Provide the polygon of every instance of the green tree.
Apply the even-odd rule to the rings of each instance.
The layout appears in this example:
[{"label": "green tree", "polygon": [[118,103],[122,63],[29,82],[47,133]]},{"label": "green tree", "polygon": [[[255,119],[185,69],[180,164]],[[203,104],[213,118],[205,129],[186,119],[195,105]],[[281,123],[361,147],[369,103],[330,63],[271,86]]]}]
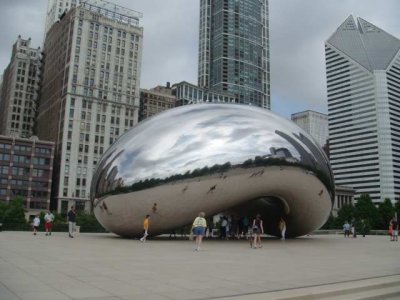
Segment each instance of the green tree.
[{"label": "green tree", "polygon": [[328,219],[325,224],[320,228],[323,229],[334,229],[336,228],[335,217],[331,214],[333,213],[331,213]]},{"label": "green tree", "polygon": [[101,232],[105,230],[103,228],[97,220],[94,214],[92,213],[91,213],[82,212],[77,215],[76,224],[81,227],[81,231],[97,232]]},{"label": "green tree", "polygon": [[362,194],[358,200],[355,206],[355,217],[357,221],[363,220],[369,223],[372,228],[377,228],[377,226],[379,222],[379,214],[378,210],[374,204],[373,203],[369,195],[370,194]]},{"label": "green tree", "polygon": [[26,224],[26,222],[23,204],[23,198],[21,197],[17,197],[11,201],[7,210],[5,210],[3,220],[4,224]]},{"label": "green tree", "polygon": [[2,223],[4,219],[4,216],[6,211],[9,207],[9,205],[8,205],[4,202],[0,201],[0,223]]},{"label": "green tree", "polygon": [[346,221],[351,222],[351,221],[354,217],[355,213],[355,209],[353,205],[349,204],[345,204],[339,209],[337,219],[336,217],[334,225],[337,229],[341,228],[339,229],[343,228],[343,225]]},{"label": "green tree", "polygon": [[53,223],[56,224],[61,224],[66,223],[66,217],[61,215],[60,213],[54,211],[54,213],[52,210],[53,216],[54,214],[54,219]]},{"label": "green tree", "polygon": [[400,217],[400,200],[398,200],[395,205],[395,212],[396,212],[398,217]]},{"label": "green tree", "polygon": [[395,214],[395,208],[389,198],[385,198],[384,202],[380,203],[378,207],[379,217],[379,221],[377,225],[378,230],[379,229],[386,229],[391,219]]}]

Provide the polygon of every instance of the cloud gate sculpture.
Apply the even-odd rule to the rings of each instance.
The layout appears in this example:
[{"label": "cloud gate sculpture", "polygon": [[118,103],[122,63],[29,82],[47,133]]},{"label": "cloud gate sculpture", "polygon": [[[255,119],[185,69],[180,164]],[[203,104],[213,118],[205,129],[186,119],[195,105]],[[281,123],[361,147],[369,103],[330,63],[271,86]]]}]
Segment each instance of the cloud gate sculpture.
[{"label": "cloud gate sculpture", "polygon": [[250,220],[259,212],[262,216],[266,233],[279,236],[278,221],[283,216],[287,225],[287,236],[296,237],[309,233],[323,225],[330,213],[334,198],[334,188],[333,177],[325,154],[312,138],[295,124],[267,110],[251,106],[232,104],[196,104],[171,109],[140,123],[122,136],[104,154],[97,167],[91,184],[91,199],[95,215],[104,228],[121,236],[132,237],[141,235],[143,230],[143,220],[146,214],[151,215],[150,233],[154,235],[170,232],[175,229],[191,223],[201,210],[210,216],[220,213],[237,216],[248,216]]}]

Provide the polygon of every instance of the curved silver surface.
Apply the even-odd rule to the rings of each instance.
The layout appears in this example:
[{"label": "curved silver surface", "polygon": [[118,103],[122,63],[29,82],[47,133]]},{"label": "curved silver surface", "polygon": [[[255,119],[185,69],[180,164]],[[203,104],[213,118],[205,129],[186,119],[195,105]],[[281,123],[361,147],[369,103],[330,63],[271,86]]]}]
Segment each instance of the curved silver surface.
[{"label": "curved silver surface", "polygon": [[261,213],[268,234],[278,235],[278,221],[282,215],[286,219],[288,236],[293,237],[306,234],[322,226],[329,216],[334,198],[334,183],[328,161],[323,151],[310,136],[292,122],[261,108],[234,104],[200,104],[173,108],[140,123],[125,134],[107,150],[101,159],[93,178],[91,188],[91,199],[96,217],[107,230],[128,237],[142,235],[145,214],[151,214],[149,234],[156,235],[189,224],[202,210],[209,216],[222,212],[253,218],[256,213]]}]

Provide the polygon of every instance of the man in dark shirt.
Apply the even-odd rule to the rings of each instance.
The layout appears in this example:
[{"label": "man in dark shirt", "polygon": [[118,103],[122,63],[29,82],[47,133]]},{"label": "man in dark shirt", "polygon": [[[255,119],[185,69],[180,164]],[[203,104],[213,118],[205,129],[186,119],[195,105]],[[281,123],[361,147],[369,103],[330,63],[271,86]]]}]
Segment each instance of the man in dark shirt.
[{"label": "man in dark shirt", "polygon": [[75,231],[76,219],[76,213],[74,207],[75,206],[71,206],[71,208],[67,215],[67,217],[69,228],[69,237],[72,238],[73,238],[73,231]]}]

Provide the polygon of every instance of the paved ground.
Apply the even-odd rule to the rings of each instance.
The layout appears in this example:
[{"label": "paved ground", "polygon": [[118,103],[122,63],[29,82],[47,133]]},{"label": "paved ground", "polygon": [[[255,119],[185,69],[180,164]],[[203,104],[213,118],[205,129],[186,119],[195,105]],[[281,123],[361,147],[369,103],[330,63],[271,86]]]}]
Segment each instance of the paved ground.
[{"label": "paved ground", "polygon": [[[346,239],[338,235],[309,236],[285,241],[270,238],[265,239],[263,248],[254,250],[244,241],[230,241],[206,240],[200,252],[195,252],[191,241],[161,239],[151,240],[144,244],[136,240],[123,239],[111,234],[81,234],[72,240],[64,233],[55,233],[50,238],[41,233],[37,237],[28,232],[0,232],[0,300],[19,299],[39,300],[78,299],[218,299],[224,297],[235,299],[274,299],[271,295],[284,291],[294,291],[298,288],[312,289],[343,284],[355,286],[361,279],[372,280],[381,280],[387,278],[400,278],[400,243],[390,242],[387,236],[373,236]],[[368,289],[363,292],[369,294]]]}]

